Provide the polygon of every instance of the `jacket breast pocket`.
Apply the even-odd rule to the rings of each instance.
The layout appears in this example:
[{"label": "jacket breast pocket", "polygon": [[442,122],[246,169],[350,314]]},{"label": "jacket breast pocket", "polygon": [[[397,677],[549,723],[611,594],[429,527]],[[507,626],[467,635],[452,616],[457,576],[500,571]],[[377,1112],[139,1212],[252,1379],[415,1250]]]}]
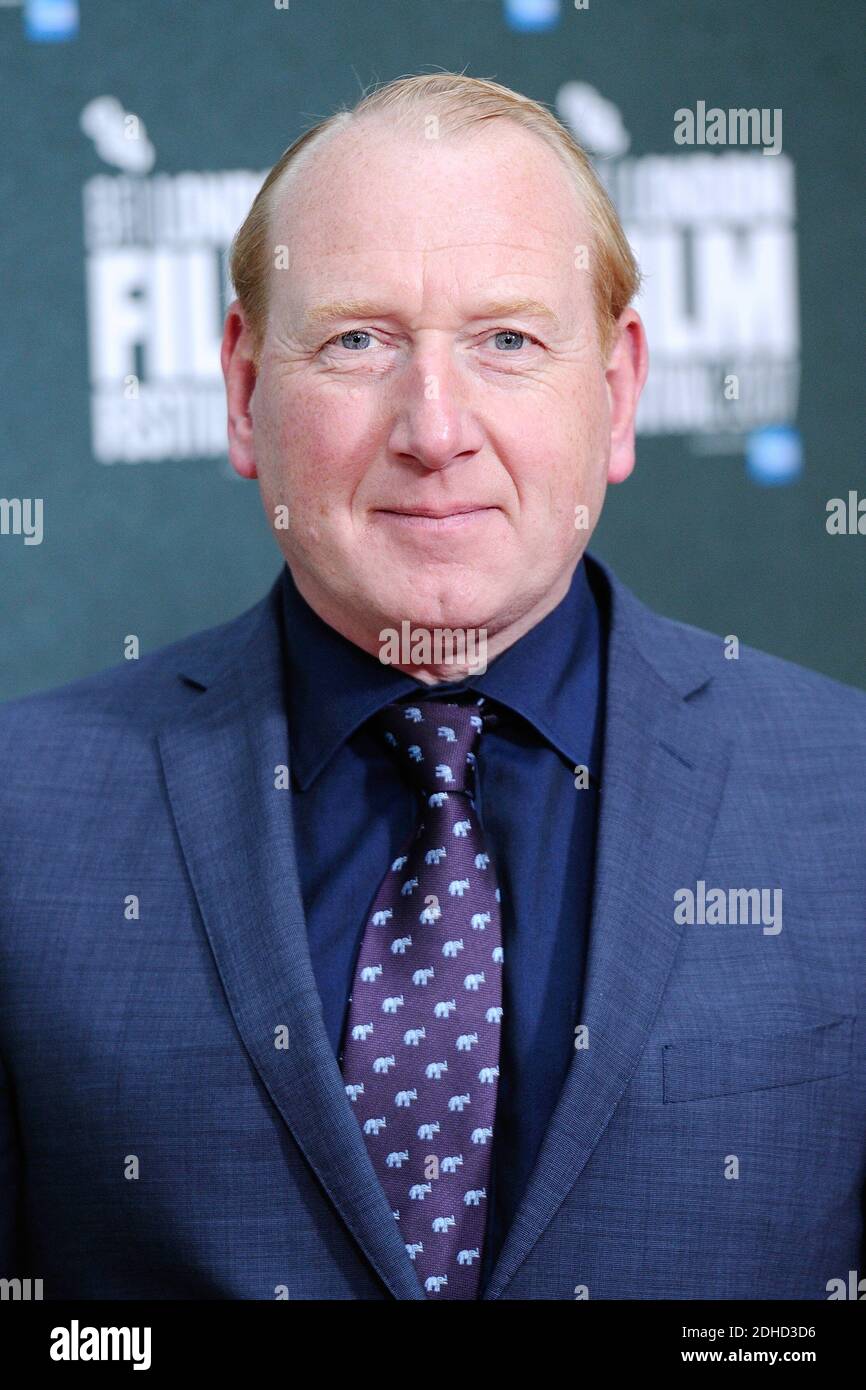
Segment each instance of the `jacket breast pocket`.
[{"label": "jacket breast pocket", "polygon": [[692,1039],[664,1045],[662,1049],[663,1098],[665,1102],[680,1102],[794,1085],[843,1074],[849,1069],[854,1017],[846,1016],[801,1030],[767,1036],[757,1036],[729,1039]]}]

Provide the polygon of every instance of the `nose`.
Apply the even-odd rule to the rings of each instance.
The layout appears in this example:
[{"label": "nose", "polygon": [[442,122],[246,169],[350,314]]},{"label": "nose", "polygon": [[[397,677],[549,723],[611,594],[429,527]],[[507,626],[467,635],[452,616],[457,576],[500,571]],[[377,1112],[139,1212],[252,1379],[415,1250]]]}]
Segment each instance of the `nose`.
[{"label": "nose", "polygon": [[484,435],[470,400],[471,386],[445,347],[437,349],[418,350],[394,386],[393,419],[389,445],[393,457],[418,464],[431,471],[438,471],[475,456],[482,448]]}]

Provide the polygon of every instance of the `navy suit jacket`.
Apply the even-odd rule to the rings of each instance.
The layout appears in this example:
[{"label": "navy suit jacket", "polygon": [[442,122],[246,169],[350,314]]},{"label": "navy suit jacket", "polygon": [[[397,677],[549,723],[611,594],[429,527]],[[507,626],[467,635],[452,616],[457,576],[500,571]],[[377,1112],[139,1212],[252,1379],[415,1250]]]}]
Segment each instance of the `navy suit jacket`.
[{"label": "navy suit jacket", "polygon": [[[326,1033],[308,951],[284,768],[289,751],[276,584],[268,597],[234,621],[60,690],[9,703],[0,713],[0,1277],[43,1278],[45,1298],[368,1299],[424,1297],[370,1160]],[[828,1282],[861,1270],[866,1139],[866,694],[748,648],[726,661],[721,638],[653,614],[598,561],[588,560],[611,590],[604,762],[582,1035],[529,1184],[483,1295],[487,1299],[826,1299]],[[782,889],[782,927],[677,921],[675,893],[716,889]]]}]

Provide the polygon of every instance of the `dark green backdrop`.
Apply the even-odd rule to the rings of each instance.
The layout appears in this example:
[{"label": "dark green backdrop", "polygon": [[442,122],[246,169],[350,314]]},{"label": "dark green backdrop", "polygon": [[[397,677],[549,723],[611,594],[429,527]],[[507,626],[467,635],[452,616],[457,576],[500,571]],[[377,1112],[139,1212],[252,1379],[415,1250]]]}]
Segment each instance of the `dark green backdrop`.
[{"label": "dark green backdrop", "polygon": [[[684,267],[679,329],[663,322],[679,285],[654,268],[655,321],[648,321],[654,364],[683,386],[690,363],[701,360],[710,376],[736,369],[744,385],[774,372],[786,381],[786,398],[741,417],[717,403],[685,427],[658,417],[640,436],[637,473],[612,491],[593,545],[648,604],[674,617],[727,634],[855,684],[866,685],[866,536],[830,536],[825,527],[827,499],[866,489],[858,406],[862,352],[862,8],[852,0],[828,8],[806,0],[592,0],[584,12],[563,0],[557,25],[541,33],[515,29],[501,0],[292,0],[287,11],[259,0],[82,0],[78,36],[54,44],[26,38],[19,6],[0,7],[4,309],[0,353],[3,400],[0,497],[44,499],[43,543],[26,546],[22,535],[1,534],[2,614],[1,699],[59,683],[120,661],[124,635],[137,633],[144,651],[239,613],[263,593],[280,564],[253,485],[235,480],[221,451],[163,441],[139,462],[96,456],[93,413],[118,400],[126,367],[140,375],[143,391],[213,406],[214,277],[231,186],[250,189],[301,129],[370,82],[437,66],[492,77],[554,106],[577,82],[594,89],[598,167],[629,170],[650,188],[633,231],[637,247],[670,234]],[[783,155],[746,150],[756,179],[786,172],[792,203],[780,212],[747,203],[707,212],[740,151],[684,149],[674,142],[674,111],[697,104],[783,111]],[[167,284],[202,286],[201,333],[210,340],[162,366],[152,345],[161,332],[165,354],[188,328],[188,303],[161,313],[148,279],[145,342],[131,344],[121,310],[143,311],[134,277],[161,264],[180,277]],[[750,430],[770,425],[800,432],[803,472],[782,485],[768,486],[746,470]],[[175,226],[165,217],[151,237],[140,207],[126,227],[112,220],[136,183],[186,199]],[[769,290],[754,249],[765,227],[783,240],[791,282]],[[727,291],[717,260],[700,258],[720,230],[724,248],[745,245],[749,271]],[[147,137],[123,146],[102,108],[90,104],[106,96],[144,123]],[[684,217],[665,209],[684,173],[691,189]],[[689,312],[706,320],[693,340]],[[125,300],[115,277],[133,275]],[[151,167],[132,166],[152,145]]]}]

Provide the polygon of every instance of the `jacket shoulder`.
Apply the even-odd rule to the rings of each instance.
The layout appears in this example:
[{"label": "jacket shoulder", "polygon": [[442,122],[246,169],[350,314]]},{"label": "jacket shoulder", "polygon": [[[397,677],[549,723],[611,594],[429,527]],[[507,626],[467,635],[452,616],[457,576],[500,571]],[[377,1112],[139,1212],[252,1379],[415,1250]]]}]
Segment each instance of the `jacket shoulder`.
[{"label": "jacket shoulder", "polygon": [[810,733],[812,743],[822,732],[835,740],[844,735],[859,746],[866,746],[866,690],[851,686],[793,661],[768,653],[741,640],[735,649],[727,637],[663,615],[648,607],[603,565],[611,589],[613,629],[628,634],[641,655],[663,681],[683,697],[711,709],[716,717],[739,733],[767,732],[773,740],[790,736],[797,729]]},{"label": "jacket shoulder", "polygon": [[191,687],[211,682],[230,662],[237,660],[267,614],[275,590],[234,619],[194,633],[135,659],[123,661],[99,672],[75,680],[58,687],[21,696],[0,706],[0,747],[15,751],[24,737],[31,745],[49,730],[83,726],[155,728],[187,706]]},{"label": "jacket shoulder", "polygon": [[740,642],[734,653],[724,637],[674,620],[660,619],[667,626],[670,649],[688,655],[690,663],[701,662],[710,680],[702,694],[717,716],[724,716],[741,735],[750,734],[790,743],[798,734],[812,743],[844,739],[849,747],[855,745],[866,751],[866,691],[846,684],[797,663]]}]

